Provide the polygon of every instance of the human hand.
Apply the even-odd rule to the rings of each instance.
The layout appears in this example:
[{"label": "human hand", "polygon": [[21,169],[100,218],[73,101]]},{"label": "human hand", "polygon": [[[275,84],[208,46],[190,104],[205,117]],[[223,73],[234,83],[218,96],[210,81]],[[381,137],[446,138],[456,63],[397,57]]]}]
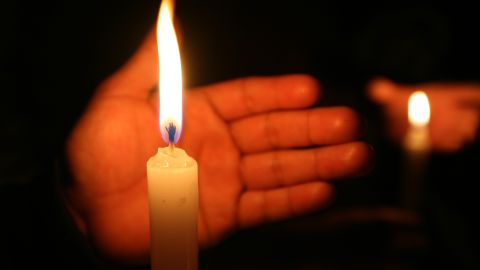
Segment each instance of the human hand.
[{"label": "human hand", "polygon": [[371,100],[383,107],[385,113],[388,135],[397,142],[402,142],[408,128],[408,101],[410,94],[417,90],[421,90],[425,92],[429,99],[431,111],[431,116],[429,127],[431,142],[431,147],[435,150],[446,152],[454,152],[459,150],[469,143],[473,142],[477,137],[480,113],[480,84],[458,83],[429,83],[414,85],[404,85],[396,83],[384,78],[379,78],[371,81],[368,87],[368,94]]},{"label": "human hand", "polygon": [[[252,77],[207,86],[187,92],[184,98],[184,127],[179,146],[185,149],[199,163],[199,189],[200,193],[198,229],[200,246],[213,245],[236,230],[292,217],[326,207],[334,195],[330,181],[359,174],[370,164],[371,150],[367,144],[356,141],[360,128],[359,117],[350,109],[343,107],[308,109],[320,96],[319,86],[314,79],[303,74],[271,77]],[[163,143],[158,128],[157,112],[158,97],[149,93],[156,83],[158,74],[156,43],[155,37],[151,34],[131,59],[117,72],[100,86],[84,114],[72,132],[67,143],[67,155],[75,184],[65,190],[67,201],[79,227],[102,254],[116,261],[130,263],[148,261],[150,243],[146,171],[146,162]]]}]

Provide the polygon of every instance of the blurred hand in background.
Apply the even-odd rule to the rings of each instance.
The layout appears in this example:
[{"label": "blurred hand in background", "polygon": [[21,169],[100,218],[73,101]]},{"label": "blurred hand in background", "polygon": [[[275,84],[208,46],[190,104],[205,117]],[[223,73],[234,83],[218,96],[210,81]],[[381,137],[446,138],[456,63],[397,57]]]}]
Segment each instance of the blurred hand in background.
[{"label": "blurred hand in background", "polygon": [[431,116],[429,126],[430,137],[433,150],[444,152],[453,152],[458,151],[475,140],[478,134],[478,130],[480,115],[480,84],[470,83],[457,83],[435,82],[412,85],[400,84],[385,78],[377,78],[370,82],[367,89],[369,98],[383,108],[387,131],[388,135],[395,141],[402,143],[408,128],[408,101],[409,97],[414,91],[421,90],[425,92],[429,99],[431,111]]}]

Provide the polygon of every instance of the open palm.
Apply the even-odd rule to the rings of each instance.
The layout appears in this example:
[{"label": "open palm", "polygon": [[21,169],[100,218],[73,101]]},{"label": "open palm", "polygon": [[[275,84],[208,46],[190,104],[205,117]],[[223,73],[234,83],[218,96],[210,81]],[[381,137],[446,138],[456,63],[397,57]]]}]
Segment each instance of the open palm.
[{"label": "open palm", "polygon": [[[359,123],[357,115],[349,109],[343,107],[316,109],[306,109],[318,100],[320,91],[314,79],[304,75],[291,75],[274,77],[254,77],[217,84],[190,91],[185,95],[184,110],[185,124],[179,146],[185,149],[199,164],[200,213],[199,218],[199,241],[202,246],[214,244],[237,229],[295,216],[327,206],[333,194],[332,186],[328,181],[357,174],[367,167],[370,159],[370,148],[362,142],[352,142],[358,137]],[[155,39],[151,35],[125,66],[101,85],[89,106],[70,136],[67,146],[67,154],[75,184],[64,190],[70,207],[79,227],[101,253],[117,261],[132,262],[148,261],[149,245],[149,227],[146,170],[146,162],[163,143],[158,128],[156,95],[149,92],[155,84],[158,72]]]}]

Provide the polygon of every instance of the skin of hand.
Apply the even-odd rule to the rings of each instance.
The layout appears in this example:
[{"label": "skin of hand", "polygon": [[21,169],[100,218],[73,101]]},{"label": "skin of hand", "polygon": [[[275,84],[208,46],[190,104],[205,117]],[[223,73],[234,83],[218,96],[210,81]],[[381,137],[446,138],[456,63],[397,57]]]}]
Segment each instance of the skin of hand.
[{"label": "skin of hand", "polygon": [[383,78],[378,78],[373,80],[369,83],[367,91],[370,99],[376,103],[383,107],[388,135],[395,141],[401,143],[405,136],[409,125],[408,120],[408,101],[409,97],[414,91],[421,90],[427,94],[430,103],[431,113],[429,128],[432,149],[441,152],[456,152],[475,140],[477,136],[480,114],[480,84],[470,83],[428,83],[413,85],[408,85],[398,84],[390,80]]},{"label": "skin of hand", "polygon": [[[319,84],[311,77],[304,75],[288,75],[271,77],[252,77],[215,84],[186,92],[184,99],[184,126],[179,145],[199,163],[199,190],[200,194],[198,228],[199,243],[201,247],[213,245],[235,231],[268,222],[289,218],[324,208],[329,204],[334,195],[331,181],[360,174],[371,165],[372,153],[371,147],[357,140],[360,132],[360,122],[357,114],[347,107],[309,108],[320,96]],[[158,147],[163,145],[158,126],[158,96],[150,91],[156,84],[158,76],[156,39],[151,33],[129,61],[116,73],[101,84],[86,110],[69,137],[66,148],[68,161],[75,182],[64,190],[68,206],[78,226],[99,253],[115,262],[131,264],[147,262],[149,257],[149,226],[146,169],[146,161],[155,154]]]}]

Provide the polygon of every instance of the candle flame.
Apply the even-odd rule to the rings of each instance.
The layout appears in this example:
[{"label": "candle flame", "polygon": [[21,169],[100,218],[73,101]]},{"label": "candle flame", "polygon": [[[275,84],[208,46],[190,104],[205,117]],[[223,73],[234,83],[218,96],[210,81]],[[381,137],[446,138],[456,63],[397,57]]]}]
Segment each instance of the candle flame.
[{"label": "candle flame", "polygon": [[178,143],[182,127],[182,73],[179,47],[173,23],[173,17],[174,3],[170,0],[164,0],[160,7],[157,25],[157,42],[159,62],[159,103],[160,101],[159,120],[160,130],[164,141],[170,144]]},{"label": "candle flame", "polygon": [[428,125],[430,118],[430,106],[428,98],[426,94],[422,91],[417,91],[410,95],[408,106],[408,115],[409,123],[414,126],[421,127]]}]

